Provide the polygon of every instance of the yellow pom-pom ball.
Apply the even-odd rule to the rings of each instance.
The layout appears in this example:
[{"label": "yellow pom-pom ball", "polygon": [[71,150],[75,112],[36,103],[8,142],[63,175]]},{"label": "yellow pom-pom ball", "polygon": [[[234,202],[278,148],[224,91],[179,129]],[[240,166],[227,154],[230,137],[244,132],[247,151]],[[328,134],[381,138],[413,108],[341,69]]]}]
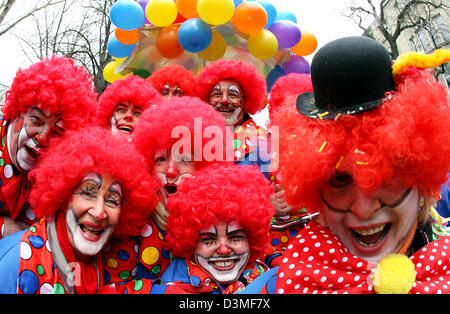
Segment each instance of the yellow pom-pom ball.
[{"label": "yellow pom-pom ball", "polygon": [[410,291],[415,280],[415,266],[411,260],[406,256],[402,254],[390,254],[383,258],[379,263],[374,273],[373,282],[375,292],[379,294],[406,294]]}]

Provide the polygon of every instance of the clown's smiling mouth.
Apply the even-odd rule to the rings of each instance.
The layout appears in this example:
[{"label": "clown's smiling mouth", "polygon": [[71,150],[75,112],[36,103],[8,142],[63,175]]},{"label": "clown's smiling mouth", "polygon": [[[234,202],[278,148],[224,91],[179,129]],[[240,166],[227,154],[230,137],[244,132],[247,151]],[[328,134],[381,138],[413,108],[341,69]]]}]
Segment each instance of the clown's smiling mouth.
[{"label": "clown's smiling mouth", "polygon": [[25,146],[25,148],[28,154],[31,159],[36,159],[38,156],[38,151],[34,149],[27,146]]},{"label": "clown's smiling mouth", "polygon": [[126,132],[131,133],[133,132],[133,128],[128,126],[122,125],[117,128],[120,130]]},{"label": "clown's smiling mouth", "polygon": [[364,246],[368,246],[369,247],[374,246],[381,242],[385,237],[389,231],[392,224],[388,223],[373,228],[365,229],[351,229],[352,234],[358,242],[360,244]]},{"label": "clown's smiling mouth", "polygon": [[226,271],[234,268],[237,263],[240,260],[238,259],[231,259],[225,260],[227,259],[223,259],[219,260],[209,261],[209,264],[213,266],[216,270],[221,271]]}]

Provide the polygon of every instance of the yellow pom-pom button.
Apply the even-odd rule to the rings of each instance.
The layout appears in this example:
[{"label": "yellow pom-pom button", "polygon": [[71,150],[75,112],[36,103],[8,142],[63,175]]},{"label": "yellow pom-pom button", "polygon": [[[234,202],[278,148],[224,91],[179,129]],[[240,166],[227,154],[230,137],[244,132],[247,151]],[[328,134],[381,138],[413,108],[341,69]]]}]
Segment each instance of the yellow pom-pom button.
[{"label": "yellow pom-pom button", "polygon": [[390,254],[383,258],[379,263],[375,271],[373,279],[373,285],[376,293],[381,294],[407,294],[411,289],[416,277],[415,270],[415,266],[411,260],[406,256],[402,254]]}]

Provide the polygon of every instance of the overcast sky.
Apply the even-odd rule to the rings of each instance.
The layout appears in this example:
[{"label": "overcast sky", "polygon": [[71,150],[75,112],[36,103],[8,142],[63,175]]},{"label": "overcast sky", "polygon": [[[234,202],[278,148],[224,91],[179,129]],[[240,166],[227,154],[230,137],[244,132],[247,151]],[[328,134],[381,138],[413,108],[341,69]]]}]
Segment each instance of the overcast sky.
[{"label": "overcast sky", "polygon": [[[317,36],[319,48],[328,42],[334,39],[346,36],[355,35],[360,35],[362,32],[354,23],[342,16],[342,12],[348,0],[271,0],[277,9],[288,9],[296,15],[300,29],[308,30]],[[29,62],[22,52],[17,40],[13,35],[13,31],[0,37],[0,69],[0,83],[9,86],[16,71],[21,67],[27,67]],[[19,25],[21,29],[26,31],[27,23],[25,22]],[[307,56],[308,61],[311,61],[312,56]]]}]

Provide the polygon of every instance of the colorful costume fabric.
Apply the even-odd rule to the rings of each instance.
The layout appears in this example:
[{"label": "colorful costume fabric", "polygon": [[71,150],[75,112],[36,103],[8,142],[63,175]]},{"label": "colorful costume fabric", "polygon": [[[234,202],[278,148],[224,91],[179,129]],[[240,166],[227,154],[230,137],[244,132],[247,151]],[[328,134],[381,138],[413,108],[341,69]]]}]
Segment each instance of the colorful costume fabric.
[{"label": "colorful costume fabric", "polygon": [[[312,220],[296,237],[287,249],[279,269],[276,287],[276,291],[272,291],[280,294],[293,293],[317,294],[328,293],[374,293],[372,277],[377,264],[368,262],[350,253],[337,237],[326,228]],[[450,265],[450,236],[444,236],[437,240],[429,243],[416,251],[410,257],[411,261],[415,264],[416,280],[410,293],[450,293],[450,273],[447,269]]]},{"label": "colorful costume fabric", "polygon": [[245,289],[254,281],[256,284],[256,279],[261,277],[265,281],[258,284],[258,287],[262,287],[267,283],[265,279],[268,276],[260,277],[269,270],[263,262],[257,261],[243,271],[240,278],[231,284],[227,285],[217,285],[210,276],[206,273],[191,259],[175,258],[164,273],[160,280],[154,280],[152,281],[143,279],[134,280],[121,289],[111,290],[115,293],[121,290],[122,293],[129,294],[159,294],[182,293],[201,293],[224,294],[234,294],[245,293]]},{"label": "colorful costume fabric", "polygon": [[[77,285],[77,266],[73,263],[65,265],[60,262],[60,257],[56,257],[61,249],[57,243],[56,228],[49,237],[49,224],[42,221],[32,225],[29,229],[19,232],[0,240],[0,275],[2,279],[0,283],[0,293],[37,294],[58,294],[77,293],[73,284]],[[95,263],[98,268],[97,274],[98,292],[102,287],[102,280],[101,257],[97,257]]]},{"label": "colorful costume fabric", "polygon": [[159,278],[170,264],[170,254],[166,247],[164,240],[164,231],[159,228],[151,217],[145,226],[139,237],[135,237],[123,240],[114,240],[111,244],[111,250],[106,250],[104,255],[105,273],[105,284],[125,282],[135,278],[139,278],[154,279]]},{"label": "colorful costume fabric", "polygon": [[441,188],[439,198],[436,205],[436,209],[440,216],[445,217],[447,220],[447,224],[450,219],[450,178],[449,178],[446,183],[441,186]]},{"label": "colorful costume fabric", "polygon": [[234,162],[240,165],[254,165],[258,166],[260,170],[269,180],[270,176],[270,165],[271,161],[270,152],[271,151],[270,144],[270,133],[259,126],[251,118],[235,129],[233,142],[234,156]]}]

